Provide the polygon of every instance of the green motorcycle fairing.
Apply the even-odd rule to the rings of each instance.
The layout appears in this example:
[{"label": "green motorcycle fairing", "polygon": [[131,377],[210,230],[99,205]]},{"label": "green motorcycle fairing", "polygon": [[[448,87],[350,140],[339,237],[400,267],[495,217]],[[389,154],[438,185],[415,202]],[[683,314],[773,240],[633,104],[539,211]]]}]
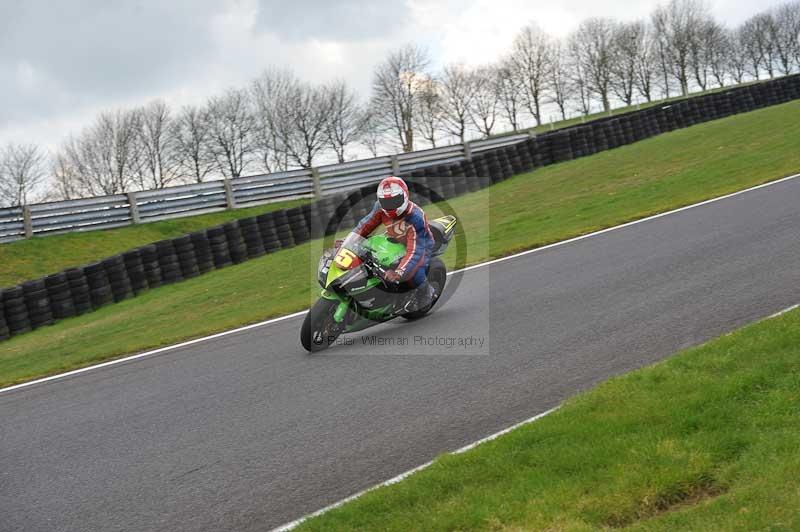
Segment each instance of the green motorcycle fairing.
[{"label": "green motorcycle fairing", "polygon": [[[354,272],[354,269],[345,269],[338,266],[335,261],[331,261],[327,274],[324,288],[321,293],[321,297],[331,300],[339,300],[340,303],[334,314],[334,320],[340,324],[345,318],[354,295],[364,293],[380,284],[381,280],[374,277],[369,277],[364,286],[349,290],[346,296],[341,295],[331,288],[332,283],[349,273]],[[406,247],[401,243],[391,241],[385,234],[371,236],[365,240],[364,247],[368,249],[379,264],[384,267],[389,268],[405,255]],[[368,314],[367,319],[378,319],[384,313],[388,311],[390,307],[373,309]],[[362,265],[357,268],[364,269]]]}]

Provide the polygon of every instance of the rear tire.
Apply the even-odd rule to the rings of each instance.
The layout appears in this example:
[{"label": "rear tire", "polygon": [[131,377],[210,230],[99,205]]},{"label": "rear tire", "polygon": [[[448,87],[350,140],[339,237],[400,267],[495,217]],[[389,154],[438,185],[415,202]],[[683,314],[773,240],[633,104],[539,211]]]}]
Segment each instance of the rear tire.
[{"label": "rear tire", "polygon": [[431,260],[428,276],[428,282],[433,286],[434,290],[433,298],[431,303],[427,308],[411,312],[403,315],[404,319],[411,321],[419,319],[425,316],[431,311],[438,301],[445,287],[447,276],[446,268],[440,259],[436,258]]},{"label": "rear tire", "polygon": [[301,328],[300,340],[303,347],[310,352],[317,352],[328,348],[338,337],[342,332],[344,328],[342,324],[336,323],[334,319],[334,313],[340,302],[337,300],[332,300],[320,298],[311,308],[305,318]]}]

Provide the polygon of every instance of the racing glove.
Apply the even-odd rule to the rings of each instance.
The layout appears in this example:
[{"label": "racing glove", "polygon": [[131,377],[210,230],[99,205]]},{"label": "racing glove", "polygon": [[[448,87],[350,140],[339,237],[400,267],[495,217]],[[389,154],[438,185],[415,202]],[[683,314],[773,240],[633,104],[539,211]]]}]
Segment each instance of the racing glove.
[{"label": "racing glove", "polygon": [[384,276],[387,281],[394,283],[399,283],[403,280],[402,278],[402,274],[397,271],[393,269],[390,269],[386,271]]}]

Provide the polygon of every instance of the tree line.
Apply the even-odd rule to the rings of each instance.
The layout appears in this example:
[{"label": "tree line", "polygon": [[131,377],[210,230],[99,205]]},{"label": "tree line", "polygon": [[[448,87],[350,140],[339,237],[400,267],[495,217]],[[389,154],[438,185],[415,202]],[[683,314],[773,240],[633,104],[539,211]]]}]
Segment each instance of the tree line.
[{"label": "tree line", "polygon": [[713,18],[704,0],[672,0],[656,8],[647,19],[630,22],[598,17],[585,20],[566,38],[555,38],[533,23],[521,29],[507,52],[494,63],[476,67],[453,63],[433,72],[428,52],[412,43],[392,52],[375,68],[371,94],[364,99],[342,80],[320,85],[304,82],[287,69],[269,68],[247,86],[230,89],[207,100],[203,105],[187,105],[177,110],[158,99],[136,109],[120,109],[99,114],[89,126],[66,139],[53,155],[34,144],[10,143],[0,149],[0,203],[17,206],[28,202],[113,194],[254,173],[313,167],[322,160],[344,162],[356,151],[372,153],[407,151],[543,124],[548,121],[609,110],[615,105],[629,105],[793,73],[800,69],[800,0],[795,0],[754,15],[735,28],[728,27]]}]

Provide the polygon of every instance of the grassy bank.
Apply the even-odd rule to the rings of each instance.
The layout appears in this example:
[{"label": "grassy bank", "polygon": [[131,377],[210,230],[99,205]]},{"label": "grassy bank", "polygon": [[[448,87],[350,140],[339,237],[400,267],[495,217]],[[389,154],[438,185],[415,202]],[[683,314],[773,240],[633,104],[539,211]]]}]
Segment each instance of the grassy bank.
[{"label": "grassy bank", "polygon": [[[459,219],[469,244],[468,262],[475,262],[575,236],[755,185],[800,171],[800,101],[707,123],[571,162],[546,167],[449,202]],[[312,242],[171,286],[160,288],[133,299],[0,343],[0,385],[12,383],[89,364],[117,356],[183,340],[308,307],[315,288],[314,276],[320,245]],[[452,252],[445,258],[453,264]]]},{"label": "grassy bank", "polygon": [[442,455],[431,467],[398,484],[371,492],[357,500],[306,523],[301,530],[542,530],[577,531],[619,528],[634,530],[796,530],[800,528],[800,348],[800,310],[763,322],[677,355],[664,362],[609,381],[573,399],[551,415],[460,455]]},{"label": "grassy bank", "polygon": [[162,239],[170,238],[237,219],[304,204],[310,200],[294,200],[296,201],[278,202],[252,207],[156,222],[114,229],[36,237],[0,245],[0,287],[11,286],[74,266],[78,266]]}]

